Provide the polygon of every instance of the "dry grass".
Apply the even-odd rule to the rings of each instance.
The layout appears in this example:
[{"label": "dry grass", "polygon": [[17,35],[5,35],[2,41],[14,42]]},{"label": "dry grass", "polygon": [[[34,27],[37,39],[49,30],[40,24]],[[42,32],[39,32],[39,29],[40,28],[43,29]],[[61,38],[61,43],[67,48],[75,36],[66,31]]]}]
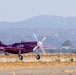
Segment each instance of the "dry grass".
[{"label": "dry grass", "polygon": [[[17,61],[15,62],[0,62],[0,69],[9,68],[24,68],[22,67],[27,68],[39,68],[44,67],[42,68],[47,67],[61,66],[76,66],[76,62],[60,62],[56,61],[50,62],[41,62],[43,61],[29,62]],[[49,58],[57,58],[61,57],[65,58],[69,57],[68,58],[76,57],[76,54],[59,54],[61,55],[57,54],[44,54],[46,55],[42,54],[41,53],[41,57],[44,58],[44,57]],[[37,54],[27,54],[23,55],[25,58],[35,58],[35,55]],[[13,58],[18,58],[18,56],[16,55],[11,55],[9,56],[8,57],[12,59]],[[0,58],[6,58],[7,56],[3,55],[0,55]]]},{"label": "dry grass", "polygon": [[[76,57],[76,53],[45,53],[47,54],[40,53],[40,55],[43,59],[44,57],[47,58],[60,58],[58,57],[65,58],[69,58]],[[35,53],[31,54],[29,53],[27,55],[27,53],[22,55],[26,58],[33,58],[37,55]],[[14,54],[9,54],[9,57],[12,58],[17,58],[19,56]],[[1,53],[0,58],[2,58],[6,57],[3,53],[2,55]]]},{"label": "dry grass", "polygon": [[46,67],[46,68],[50,67],[61,66],[76,66],[76,63],[74,62],[64,62],[66,63],[62,62],[0,62],[0,69],[7,68],[42,68]]}]

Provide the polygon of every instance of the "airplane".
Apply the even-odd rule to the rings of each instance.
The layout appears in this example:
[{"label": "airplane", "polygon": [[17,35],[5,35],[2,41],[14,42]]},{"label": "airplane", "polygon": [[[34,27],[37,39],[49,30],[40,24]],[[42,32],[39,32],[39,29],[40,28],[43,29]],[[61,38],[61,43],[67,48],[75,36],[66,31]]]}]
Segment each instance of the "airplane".
[{"label": "airplane", "polygon": [[40,41],[39,41],[35,33],[34,36],[36,40],[37,41],[33,41],[25,42],[21,41],[21,42],[8,45],[6,45],[1,42],[0,43],[0,51],[3,51],[5,54],[6,55],[9,53],[14,54],[18,54],[19,60],[23,60],[23,58],[22,54],[24,53],[35,52],[36,54],[36,59],[39,60],[40,58],[40,56],[38,52],[38,49],[41,49],[44,54],[45,52],[42,46],[43,42],[46,38],[45,36],[40,43]]}]

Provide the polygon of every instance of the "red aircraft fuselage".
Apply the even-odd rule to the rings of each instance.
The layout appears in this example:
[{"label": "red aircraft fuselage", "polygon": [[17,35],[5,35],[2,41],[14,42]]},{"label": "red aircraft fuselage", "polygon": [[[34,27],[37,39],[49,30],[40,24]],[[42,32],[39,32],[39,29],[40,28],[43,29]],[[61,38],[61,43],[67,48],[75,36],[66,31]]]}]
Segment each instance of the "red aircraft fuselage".
[{"label": "red aircraft fuselage", "polygon": [[33,48],[37,45],[37,42],[35,41],[31,41],[33,42],[26,42],[16,43],[8,45],[3,45],[5,44],[0,43],[0,48],[2,51],[14,54],[18,54],[19,52],[19,50],[21,50],[21,54],[24,53],[33,52]]},{"label": "red aircraft fuselage", "polygon": [[13,53],[14,54],[18,54],[19,50],[21,50],[21,54],[24,53],[33,52],[33,48],[37,45],[37,42],[23,42],[19,43],[15,43],[10,45],[7,45],[5,52]]},{"label": "red aircraft fuselage", "polygon": [[[13,54],[18,54],[19,59],[22,60],[23,58],[24,57],[20,54],[32,52],[36,52],[33,50],[37,45],[37,42],[35,41],[27,42],[23,42],[21,41],[20,43],[16,43],[8,45],[6,45],[0,42],[0,51],[5,51],[3,52],[7,53],[5,52]],[[38,53],[36,57],[38,59],[40,59],[40,55]]]}]

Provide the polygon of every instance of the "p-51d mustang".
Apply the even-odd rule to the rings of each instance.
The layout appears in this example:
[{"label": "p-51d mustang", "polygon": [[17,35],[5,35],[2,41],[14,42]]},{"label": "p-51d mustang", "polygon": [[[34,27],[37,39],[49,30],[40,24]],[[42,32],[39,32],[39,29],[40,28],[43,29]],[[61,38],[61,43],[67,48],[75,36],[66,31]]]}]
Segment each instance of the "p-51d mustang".
[{"label": "p-51d mustang", "polygon": [[22,42],[21,40],[21,43],[16,43],[9,45],[2,44],[0,41],[0,51],[4,51],[6,55],[6,53],[18,54],[19,59],[22,60],[23,58],[23,56],[21,54],[25,53],[34,52],[38,55],[35,56],[37,57],[35,58],[39,60],[40,59],[40,55],[39,55],[37,50],[38,50],[39,47],[41,49],[44,54],[45,52],[43,48],[42,49],[42,45],[43,41],[47,38],[45,36],[40,43],[40,40],[39,42],[37,37],[34,33],[34,36],[37,41],[27,42]]}]

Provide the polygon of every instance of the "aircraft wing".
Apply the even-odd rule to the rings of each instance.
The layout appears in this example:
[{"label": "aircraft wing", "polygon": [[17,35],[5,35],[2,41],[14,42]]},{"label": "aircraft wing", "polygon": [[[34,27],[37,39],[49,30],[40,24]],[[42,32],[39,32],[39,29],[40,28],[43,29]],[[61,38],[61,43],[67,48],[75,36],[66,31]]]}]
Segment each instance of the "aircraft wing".
[{"label": "aircraft wing", "polygon": [[9,50],[17,51],[20,50],[25,50],[25,48],[21,48],[11,47],[7,47],[4,49]]},{"label": "aircraft wing", "polygon": [[16,51],[21,50],[21,51],[25,50],[25,48],[21,48],[11,47],[0,47],[0,51],[4,51],[11,50]]}]

